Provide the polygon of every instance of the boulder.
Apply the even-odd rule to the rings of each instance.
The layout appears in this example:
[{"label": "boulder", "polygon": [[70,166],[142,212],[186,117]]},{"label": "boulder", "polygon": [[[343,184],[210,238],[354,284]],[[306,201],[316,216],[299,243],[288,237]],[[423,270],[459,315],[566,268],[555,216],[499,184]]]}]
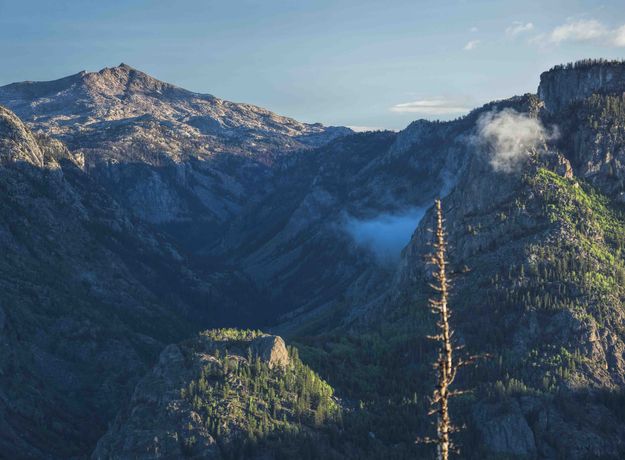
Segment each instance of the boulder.
[{"label": "boulder", "polygon": [[268,335],[257,338],[253,341],[250,346],[254,354],[259,356],[261,360],[267,362],[270,368],[279,367],[285,367],[289,365],[290,361],[288,352],[284,340],[278,336]]},{"label": "boulder", "polygon": [[513,400],[505,403],[480,404],[474,412],[475,425],[481,433],[485,447],[494,453],[515,456],[523,458],[536,458],[536,448],[534,435],[525,418],[517,401]]}]

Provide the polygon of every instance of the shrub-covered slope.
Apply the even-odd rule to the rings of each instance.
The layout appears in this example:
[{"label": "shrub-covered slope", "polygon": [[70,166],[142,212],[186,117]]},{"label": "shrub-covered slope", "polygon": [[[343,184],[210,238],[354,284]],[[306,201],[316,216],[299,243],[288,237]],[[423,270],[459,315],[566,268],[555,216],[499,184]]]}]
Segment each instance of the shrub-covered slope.
[{"label": "shrub-covered slope", "polygon": [[328,445],[329,436],[336,433],[341,420],[341,409],[331,387],[300,361],[295,348],[287,349],[282,338],[248,330],[222,329],[207,331],[179,345],[171,345],[164,350],[156,367],[139,382],[130,403],[99,443],[93,459],[145,459],[161,456],[165,458],[330,458],[338,456]]}]

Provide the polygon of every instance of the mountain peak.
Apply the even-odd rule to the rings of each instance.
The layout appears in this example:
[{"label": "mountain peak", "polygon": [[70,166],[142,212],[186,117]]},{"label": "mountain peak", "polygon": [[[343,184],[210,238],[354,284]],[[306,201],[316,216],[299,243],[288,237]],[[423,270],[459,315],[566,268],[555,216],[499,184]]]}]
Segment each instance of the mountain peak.
[{"label": "mountain peak", "polygon": [[85,84],[92,90],[98,93],[109,95],[114,95],[133,93],[151,93],[174,89],[183,90],[171,84],[159,80],[145,73],[122,62],[118,67],[108,67],[96,72],[85,74]]},{"label": "mountain peak", "polygon": [[163,82],[122,62],[118,67],[107,67],[95,72],[88,72],[84,70],[74,74],[59,79],[47,81],[25,81],[13,83],[5,86],[0,86],[0,99],[17,111],[19,116],[24,116],[14,104],[19,101],[31,101],[35,99],[52,97],[57,98],[62,94],[65,99],[78,96],[82,93],[99,94],[106,96],[117,94],[137,92],[156,92],[168,89],[177,89],[183,91],[174,85]]},{"label": "mountain peak", "polygon": [[[118,74],[124,75],[137,74],[149,79],[156,81],[161,81],[147,73],[140,70],[123,62],[117,66],[111,67],[105,67],[96,72],[87,73],[87,75],[100,75],[112,72]],[[164,81],[160,83],[165,83]]]},{"label": "mountain peak", "polygon": [[[165,150],[175,161],[190,154],[202,156],[211,155],[218,149],[237,155],[253,152],[256,158],[268,163],[273,161],[275,155],[303,148],[319,146],[338,136],[350,133],[342,128],[328,128],[299,122],[256,106],[225,101],[207,94],[195,93],[157,79],[122,62],[117,67],[106,67],[96,72],[81,72],[72,76],[49,82],[24,82],[0,87],[0,103],[12,110],[25,122],[74,146],[74,142],[82,143],[86,137],[93,136],[94,140],[88,147],[103,146],[105,142],[117,143],[123,138],[129,141],[134,137],[143,146],[140,150],[158,147],[159,155]],[[147,160],[135,149],[129,149],[123,141],[124,148],[103,148],[98,157],[115,157],[118,161]],[[245,148],[231,143],[235,139],[245,144]],[[152,142],[156,142],[150,148],[144,147]]]}]

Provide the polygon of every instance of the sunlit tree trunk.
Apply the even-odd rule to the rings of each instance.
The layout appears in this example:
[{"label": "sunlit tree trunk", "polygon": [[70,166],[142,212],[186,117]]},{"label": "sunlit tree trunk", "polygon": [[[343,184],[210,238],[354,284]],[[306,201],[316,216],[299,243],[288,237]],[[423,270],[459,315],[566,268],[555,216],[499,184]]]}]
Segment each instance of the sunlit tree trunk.
[{"label": "sunlit tree trunk", "polygon": [[448,303],[449,297],[449,282],[447,274],[447,246],[441,202],[437,199],[435,203],[436,217],[436,227],[434,231],[433,253],[430,258],[430,262],[434,267],[433,277],[435,281],[430,285],[436,292],[436,296],[429,300],[432,311],[437,315],[437,334],[429,337],[438,343],[438,356],[434,366],[437,372],[437,380],[431,403],[431,409],[428,415],[436,415],[437,438],[421,438],[416,442],[431,443],[437,444],[437,460],[448,460],[450,452],[458,452],[451,439],[451,434],[457,430],[452,423],[449,413],[449,401],[451,397],[459,395],[464,392],[450,389],[459,367],[473,363],[477,357],[473,356],[466,359],[454,359],[454,351],[458,349],[454,347],[452,342],[453,332],[450,325],[451,310]]},{"label": "sunlit tree trunk", "polygon": [[433,338],[440,342],[438,359],[435,365],[438,371],[438,380],[434,395],[433,404],[437,404],[437,459],[442,460],[449,459],[451,423],[449,413],[449,387],[452,382],[455,371],[453,365],[453,351],[449,321],[448,294],[448,283],[446,271],[446,246],[444,226],[441,204],[441,200],[436,200],[436,224],[434,250],[431,261],[435,267],[434,277],[436,282],[431,286],[439,293],[436,299],[430,299],[430,304],[434,312],[438,314],[437,326],[439,334]]}]

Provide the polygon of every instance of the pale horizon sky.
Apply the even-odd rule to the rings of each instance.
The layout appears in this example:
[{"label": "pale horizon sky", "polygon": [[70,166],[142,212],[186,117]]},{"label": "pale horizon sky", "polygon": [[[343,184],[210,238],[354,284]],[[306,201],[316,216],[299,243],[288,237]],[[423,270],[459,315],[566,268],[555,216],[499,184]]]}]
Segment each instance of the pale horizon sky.
[{"label": "pale horizon sky", "polygon": [[0,85],[22,80],[52,80],[84,70],[95,71],[124,62],[170,84],[237,102],[253,103],[301,121],[348,126],[401,129],[417,118],[453,119],[488,101],[536,91],[540,74],[554,65],[584,58],[625,59],[625,8],[620,1],[483,1],[347,0],[339,1],[317,0],[238,0],[223,1],[201,0],[110,0],[106,2],[67,0],[27,0],[20,2],[0,0]]}]

